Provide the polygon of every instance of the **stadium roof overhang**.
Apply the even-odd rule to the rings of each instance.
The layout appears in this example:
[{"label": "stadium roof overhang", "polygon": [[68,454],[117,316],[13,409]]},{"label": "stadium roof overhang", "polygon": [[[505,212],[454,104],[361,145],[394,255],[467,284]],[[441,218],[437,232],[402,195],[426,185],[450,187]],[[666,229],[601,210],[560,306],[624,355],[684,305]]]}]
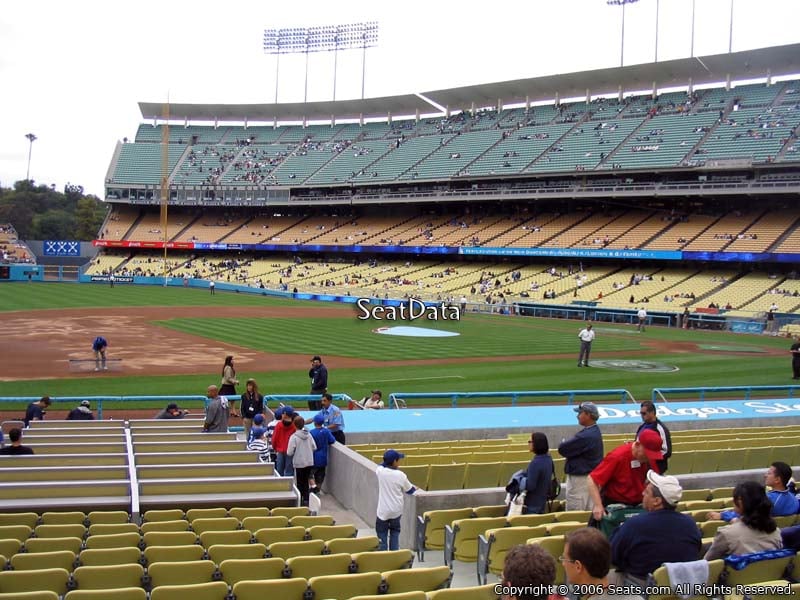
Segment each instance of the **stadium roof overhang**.
[{"label": "stadium roof overhang", "polygon": [[[359,119],[383,119],[389,116],[409,116],[440,113],[442,108],[454,111],[496,106],[550,101],[557,97],[562,99],[615,94],[621,90],[627,92],[688,86],[690,82],[693,86],[733,81],[795,74],[800,73],[800,43],[773,47],[619,67],[468,86],[390,97],[320,102],[273,104],[169,104],[170,120],[258,122],[303,122]],[[139,102],[143,119],[163,119],[164,103]]]}]

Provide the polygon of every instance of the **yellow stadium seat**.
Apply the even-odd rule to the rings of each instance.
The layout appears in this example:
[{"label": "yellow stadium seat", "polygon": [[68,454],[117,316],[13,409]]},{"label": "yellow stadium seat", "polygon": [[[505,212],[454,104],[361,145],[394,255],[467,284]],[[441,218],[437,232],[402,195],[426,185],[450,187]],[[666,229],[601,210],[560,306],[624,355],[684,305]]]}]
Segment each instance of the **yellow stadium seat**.
[{"label": "yellow stadium seat", "polygon": [[[306,591],[308,587],[307,579],[299,578],[291,579],[275,579],[254,581],[250,580],[237,582],[233,587],[233,594],[237,600],[263,600],[266,598],[278,598],[282,600],[304,600]],[[318,596],[322,598],[326,596]]]},{"label": "yellow stadium seat", "polygon": [[223,582],[216,581],[196,584],[174,585],[163,585],[154,589],[151,593],[150,600],[185,600],[189,598],[192,600],[225,600],[228,596],[228,586]]},{"label": "yellow stadium seat", "polygon": [[78,589],[106,590],[141,586],[144,575],[144,568],[139,564],[131,564],[92,566],[82,566],[75,569],[73,573],[73,579]]},{"label": "yellow stadium seat", "polygon": [[219,570],[222,578],[230,587],[241,581],[279,579],[284,576],[285,562],[282,558],[261,558],[259,559],[231,559],[223,560],[219,565]]}]

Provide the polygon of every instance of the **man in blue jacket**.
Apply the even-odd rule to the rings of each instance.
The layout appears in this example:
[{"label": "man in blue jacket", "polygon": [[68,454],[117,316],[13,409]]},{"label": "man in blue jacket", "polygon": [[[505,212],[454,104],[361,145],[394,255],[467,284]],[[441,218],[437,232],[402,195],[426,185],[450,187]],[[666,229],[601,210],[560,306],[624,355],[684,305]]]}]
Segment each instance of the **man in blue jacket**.
[{"label": "man in blue jacket", "polygon": [[325,417],[321,414],[317,414],[313,418],[314,427],[310,433],[315,442],[316,446],[314,453],[314,463],[311,476],[313,483],[311,487],[311,493],[319,494],[326,475],[326,469],[328,461],[329,446],[337,442],[330,430],[324,426]]},{"label": "man in blue jacket", "polygon": [[585,402],[573,409],[577,414],[578,423],[584,428],[572,437],[563,441],[558,448],[558,453],[566,458],[565,470],[567,477],[566,504],[566,510],[592,510],[592,505],[587,486],[588,475],[602,460],[604,456],[602,434],[597,424],[599,417],[599,411],[596,405],[590,402]]}]

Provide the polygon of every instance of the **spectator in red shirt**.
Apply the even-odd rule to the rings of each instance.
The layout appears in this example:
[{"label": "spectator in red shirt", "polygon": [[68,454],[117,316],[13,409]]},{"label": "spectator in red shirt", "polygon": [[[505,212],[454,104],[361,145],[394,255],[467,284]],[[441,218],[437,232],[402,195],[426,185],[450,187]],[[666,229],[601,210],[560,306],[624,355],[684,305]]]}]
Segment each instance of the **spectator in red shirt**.
[{"label": "spectator in red shirt", "polygon": [[636,441],[626,443],[610,452],[596,468],[588,475],[587,486],[593,506],[593,517],[599,521],[605,514],[605,506],[614,503],[636,506],[641,502],[642,495],[647,483],[646,478],[649,468],[658,472],[658,463],[663,457],[661,436],[655,431],[649,429],[641,431]]},{"label": "spectator in red shirt", "polygon": [[296,430],[293,421],[295,414],[293,407],[289,406],[285,406],[278,409],[275,413],[276,418],[281,419],[275,427],[272,438],[272,444],[273,448],[276,453],[276,461],[275,468],[280,476],[294,476],[294,470],[292,461],[292,457],[287,454],[289,440]]}]

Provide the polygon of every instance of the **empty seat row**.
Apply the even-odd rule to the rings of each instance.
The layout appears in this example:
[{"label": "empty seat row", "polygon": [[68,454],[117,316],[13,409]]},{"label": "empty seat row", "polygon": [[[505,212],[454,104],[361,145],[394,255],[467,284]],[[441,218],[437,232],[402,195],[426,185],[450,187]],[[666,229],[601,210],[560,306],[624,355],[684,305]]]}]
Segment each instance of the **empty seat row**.
[{"label": "empty seat row", "polygon": [[[449,586],[452,574],[447,566],[411,570],[406,568],[384,571],[351,572],[319,575],[329,566],[314,565],[318,570],[313,574],[313,568],[296,561],[293,568],[308,573],[311,577],[286,577],[284,561],[265,559],[261,561],[232,561],[240,564],[230,564],[227,560],[218,571],[214,562],[206,560],[152,564],[146,569],[138,563],[112,566],[79,567],[70,574],[65,568],[54,568],[31,571],[0,571],[0,593],[20,594],[27,592],[50,591],[62,596],[72,589],[81,591],[92,590],[105,591],[130,588],[152,589],[154,597],[157,590],[164,586],[181,586],[213,583],[220,591],[220,600],[228,594],[230,583],[224,579],[226,571],[235,583],[262,581],[289,582],[304,594],[309,589],[314,591],[313,597],[344,600],[358,595],[432,590]],[[284,599],[295,597],[284,584],[272,586],[276,597]],[[350,562],[350,555],[331,555],[329,564]]]}]

